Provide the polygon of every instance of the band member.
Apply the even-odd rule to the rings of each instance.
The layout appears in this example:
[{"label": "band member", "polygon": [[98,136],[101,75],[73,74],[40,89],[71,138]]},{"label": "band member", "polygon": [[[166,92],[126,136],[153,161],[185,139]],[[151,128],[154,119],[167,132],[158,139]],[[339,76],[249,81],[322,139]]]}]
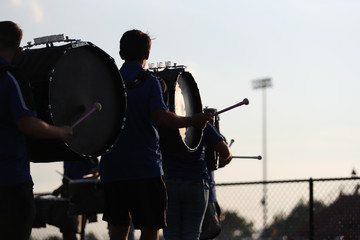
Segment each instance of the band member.
[{"label": "band member", "polygon": [[2,239],[28,240],[31,233],[32,224],[35,214],[33,191],[33,184],[30,172],[30,165],[27,153],[26,140],[26,135],[31,137],[59,139],[65,141],[71,137],[72,133],[72,128],[68,126],[57,127],[52,126],[37,118],[35,111],[30,110],[25,102],[18,83],[12,74],[8,71],[10,63],[15,56],[21,52],[20,44],[22,37],[22,31],[16,23],[9,21],[2,21],[0,24],[0,133],[0,217],[0,233]]},{"label": "band member", "polygon": [[[52,195],[56,196],[60,196],[64,198],[68,198],[71,197],[69,193],[69,183],[70,179],[75,180],[87,178],[92,178],[96,179],[99,175],[98,170],[98,159],[94,158],[95,159],[90,159],[75,161],[64,161],[64,177],[62,181],[63,183],[59,188],[53,191]],[[63,236],[63,240],[77,240],[77,233],[84,234],[85,225],[87,220],[90,222],[96,222],[97,218],[96,214],[88,216],[84,215],[68,215],[66,221],[62,222],[59,227],[61,232]]]},{"label": "band member", "polygon": [[[211,114],[197,114],[191,117],[181,117],[169,111],[162,98],[162,91],[159,81],[149,73],[140,84],[127,90],[127,118],[125,126],[112,151],[102,156],[100,163],[100,177],[104,184],[104,199],[105,203],[103,219],[109,223],[111,240],[127,239],[131,220],[135,229],[141,229],[141,240],[159,240],[159,230],[166,225],[165,215],[166,216],[167,195],[164,182],[159,143],[158,125],[171,128],[191,127],[204,128],[206,124],[211,118]],[[138,30],[131,30],[124,33],[120,41],[120,56],[125,61],[120,70],[121,74],[126,85],[133,82],[141,75],[150,53],[151,41],[149,35]]]},{"label": "band member", "polygon": [[230,163],[232,155],[230,150],[223,138],[209,122],[204,130],[202,139],[198,148],[195,152],[163,153],[163,165],[168,195],[167,227],[163,229],[164,236],[165,240],[176,240],[180,239],[193,240],[198,240],[201,232],[202,223],[208,202],[209,191],[207,183],[208,176],[207,165],[205,161],[205,147],[212,148],[219,152],[222,163]]}]

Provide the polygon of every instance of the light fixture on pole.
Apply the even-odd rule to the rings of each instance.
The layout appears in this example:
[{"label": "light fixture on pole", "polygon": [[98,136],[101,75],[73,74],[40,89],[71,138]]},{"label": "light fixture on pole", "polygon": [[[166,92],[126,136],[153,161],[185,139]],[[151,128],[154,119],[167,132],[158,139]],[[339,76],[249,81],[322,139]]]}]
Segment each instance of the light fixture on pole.
[{"label": "light fixture on pole", "polygon": [[262,79],[252,81],[253,87],[253,89],[257,89],[261,88],[262,89],[263,111],[263,121],[262,125],[263,135],[263,152],[262,156],[263,160],[263,183],[264,181],[263,190],[263,197],[262,201],[263,207],[263,226],[265,230],[267,226],[267,189],[266,185],[267,177],[267,154],[266,156],[267,148],[267,141],[266,120],[266,88],[271,87],[272,85],[271,78],[264,78]]}]

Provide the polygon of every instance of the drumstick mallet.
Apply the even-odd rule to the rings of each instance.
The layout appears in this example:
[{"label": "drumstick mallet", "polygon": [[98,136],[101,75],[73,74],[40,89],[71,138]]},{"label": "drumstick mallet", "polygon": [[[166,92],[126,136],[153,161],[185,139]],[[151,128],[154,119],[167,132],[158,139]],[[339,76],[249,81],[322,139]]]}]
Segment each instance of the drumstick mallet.
[{"label": "drumstick mallet", "polygon": [[260,156],[234,156],[231,158],[235,158],[248,159],[256,159],[261,160],[262,158],[262,156],[258,155]]},{"label": "drumstick mallet", "polygon": [[72,129],[73,128],[83,121],[93,113],[96,111],[101,111],[102,107],[102,105],[100,103],[96,102],[91,109],[78,120],[72,125]]},{"label": "drumstick mallet", "polygon": [[238,107],[242,105],[248,105],[249,103],[249,101],[246,97],[244,100],[236,104],[226,108],[222,110],[218,111],[213,114],[213,116],[215,116],[230,110],[234,108]]}]

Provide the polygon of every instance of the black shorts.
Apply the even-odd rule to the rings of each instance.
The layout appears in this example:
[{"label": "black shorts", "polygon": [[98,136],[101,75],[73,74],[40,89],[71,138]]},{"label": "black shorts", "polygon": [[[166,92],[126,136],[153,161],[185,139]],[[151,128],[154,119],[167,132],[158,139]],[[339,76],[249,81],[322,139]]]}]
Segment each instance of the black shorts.
[{"label": "black shorts", "polygon": [[35,206],[33,192],[33,182],[29,182],[25,183],[11,186],[4,186],[0,187],[0,239],[29,239],[31,232],[33,222],[35,215]]},{"label": "black shorts", "polygon": [[163,177],[159,177],[143,179],[127,180],[114,182],[104,183],[104,209],[103,220],[107,221],[110,224],[117,226],[129,226],[132,220],[135,229],[140,229],[144,227],[147,227],[155,229],[160,229],[166,226],[166,219],[167,197],[166,189]]}]

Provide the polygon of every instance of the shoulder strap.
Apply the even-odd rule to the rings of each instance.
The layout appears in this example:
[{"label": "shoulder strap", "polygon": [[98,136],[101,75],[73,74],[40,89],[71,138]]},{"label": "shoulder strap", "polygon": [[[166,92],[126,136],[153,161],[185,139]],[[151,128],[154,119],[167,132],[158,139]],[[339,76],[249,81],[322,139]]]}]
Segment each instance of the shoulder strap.
[{"label": "shoulder strap", "polygon": [[[132,81],[129,81],[125,83],[126,88],[129,89],[135,88],[141,85],[147,78],[151,73],[150,71],[146,70],[147,71],[144,70],[140,71],[136,79]],[[169,106],[169,93],[168,91],[166,82],[161,78],[157,76],[154,77],[159,81],[163,91],[163,99],[166,106]]]},{"label": "shoulder strap", "polygon": [[126,82],[125,81],[125,86],[129,89],[131,89],[137,87],[143,83],[147,78],[150,73],[150,72],[143,70],[141,71],[140,71],[135,80],[130,81]]}]

